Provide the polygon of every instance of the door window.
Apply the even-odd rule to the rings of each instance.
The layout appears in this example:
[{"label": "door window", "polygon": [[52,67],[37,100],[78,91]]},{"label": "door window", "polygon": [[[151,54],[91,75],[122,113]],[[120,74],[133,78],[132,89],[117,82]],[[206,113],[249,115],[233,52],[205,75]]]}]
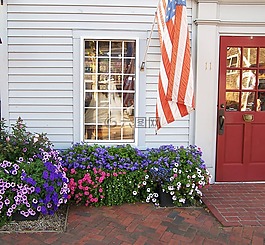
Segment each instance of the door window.
[{"label": "door window", "polygon": [[265,48],[255,47],[227,47],[227,54],[226,77],[226,111],[265,111]]}]

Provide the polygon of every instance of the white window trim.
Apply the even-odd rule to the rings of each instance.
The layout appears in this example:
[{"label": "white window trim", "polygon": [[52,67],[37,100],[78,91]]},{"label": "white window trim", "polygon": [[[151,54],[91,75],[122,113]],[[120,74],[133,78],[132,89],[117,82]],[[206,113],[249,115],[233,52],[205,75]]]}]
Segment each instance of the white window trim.
[{"label": "white window trim", "polygon": [[[83,124],[84,120],[83,109],[83,96],[84,90],[83,86],[84,72],[83,74],[84,60],[83,54],[84,46],[84,40],[90,39],[91,40],[98,40],[102,39],[109,40],[113,39],[118,40],[136,40],[136,75],[135,92],[136,96],[135,101],[135,117],[145,117],[145,106],[140,106],[140,101],[145,103],[145,89],[146,85],[143,76],[145,76],[145,72],[140,71],[140,63],[142,58],[144,50],[140,51],[141,39],[144,39],[144,43],[146,40],[147,32],[135,33],[121,32],[121,36],[117,36],[115,32],[108,32],[104,35],[98,33],[95,36],[95,32],[89,31],[83,31],[79,30],[73,32],[74,43],[74,60],[76,65],[77,60],[76,56],[79,55],[78,61],[79,63],[79,71],[74,70],[74,87],[79,83],[78,90],[74,88],[74,97],[79,95],[78,105],[74,105],[74,115],[73,113],[74,121],[74,130],[75,134],[78,134],[78,137],[74,136],[74,142],[84,142],[84,129]],[[108,145],[112,145],[129,144],[136,147],[144,145],[145,139],[145,134],[143,134],[143,129],[135,128],[135,142],[127,142],[119,141],[121,142],[113,141],[89,141],[86,143],[94,143]],[[75,112],[75,108],[79,107],[78,113]],[[75,99],[73,103],[78,102]],[[141,83],[141,89],[139,88]],[[78,44],[79,48],[76,46]]]}]

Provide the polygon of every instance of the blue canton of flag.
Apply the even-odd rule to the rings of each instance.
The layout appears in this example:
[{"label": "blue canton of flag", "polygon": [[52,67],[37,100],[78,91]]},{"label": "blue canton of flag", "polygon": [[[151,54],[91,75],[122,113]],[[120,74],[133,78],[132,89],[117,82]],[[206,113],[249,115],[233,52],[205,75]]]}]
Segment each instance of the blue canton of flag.
[{"label": "blue canton of flag", "polygon": [[167,22],[171,19],[172,19],[175,14],[176,5],[186,6],[186,0],[168,0],[167,10],[166,17],[166,22]]}]

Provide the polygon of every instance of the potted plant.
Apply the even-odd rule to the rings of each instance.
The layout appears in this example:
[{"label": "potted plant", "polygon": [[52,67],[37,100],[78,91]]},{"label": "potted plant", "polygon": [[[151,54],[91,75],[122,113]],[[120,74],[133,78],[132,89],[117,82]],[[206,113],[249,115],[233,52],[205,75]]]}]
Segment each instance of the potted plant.
[{"label": "potted plant", "polygon": [[[156,148],[148,149],[146,153],[148,156],[148,169],[149,177],[155,181],[158,187],[158,196],[160,200],[158,205],[163,206],[172,206],[197,205],[201,203],[201,197],[202,195],[201,188],[210,183],[211,176],[204,163],[201,150],[197,146],[179,147],[175,147],[172,145],[167,145]],[[171,201],[168,197],[168,195],[164,195],[165,192],[171,196]],[[173,204],[169,203],[172,201]]]}]

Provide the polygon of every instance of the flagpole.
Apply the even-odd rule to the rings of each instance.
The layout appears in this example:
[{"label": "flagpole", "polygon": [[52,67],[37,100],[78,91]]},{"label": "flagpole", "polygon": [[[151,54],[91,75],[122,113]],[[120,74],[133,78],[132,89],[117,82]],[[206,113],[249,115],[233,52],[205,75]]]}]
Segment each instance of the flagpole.
[{"label": "flagpole", "polygon": [[147,45],[145,51],[144,57],[140,67],[140,71],[144,71],[147,57],[147,53],[150,46],[151,38],[153,33],[156,20],[157,12],[158,11],[155,11],[155,15],[152,26],[149,37]]}]

